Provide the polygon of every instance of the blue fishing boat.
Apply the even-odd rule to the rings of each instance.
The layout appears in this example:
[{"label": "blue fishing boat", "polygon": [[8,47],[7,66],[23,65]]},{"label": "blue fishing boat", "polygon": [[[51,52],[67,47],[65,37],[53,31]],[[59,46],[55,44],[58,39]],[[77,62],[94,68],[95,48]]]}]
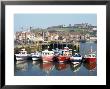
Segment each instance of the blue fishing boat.
[{"label": "blue fishing boat", "polygon": [[70,61],[74,63],[72,64],[76,64],[82,61],[82,57],[80,53],[76,52],[75,51],[74,55],[73,55],[70,57]]}]

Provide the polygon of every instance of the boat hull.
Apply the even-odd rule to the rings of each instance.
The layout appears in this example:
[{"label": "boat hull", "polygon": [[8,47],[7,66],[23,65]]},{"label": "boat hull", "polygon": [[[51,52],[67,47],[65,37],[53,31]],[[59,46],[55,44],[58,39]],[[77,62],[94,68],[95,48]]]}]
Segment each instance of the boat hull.
[{"label": "boat hull", "polygon": [[18,61],[25,60],[29,57],[27,56],[16,56],[16,60]]},{"label": "boat hull", "polygon": [[90,62],[88,63],[92,62],[96,62],[96,58],[85,58],[85,62]]},{"label": "boat hull", "polygon": [[35,54],[31,54],[32,60],[37,60],[41,58],[41,54],[39,53],[33,53]]},{"label": "boat hull", "polygon": [[39,57],[32,57],[33,62],[35,60],[39,60]]},{"label": "boat hull", "polygon": [[21,60],[19,61],[23,60],[27,60],[30,56],[30,54],[15,54],[15,57],[17,61]]},{"label": "boat hull", "polygon": [[42,56],[42,61],[45,62],[49,62],[53,61],[53,57],[55,56]]},{"label": "boat hull", "polygon": [[33,55],[32,58],[32,60],[39,60],[41,57],[38,55]]},{"label": "boat hull", "polygon": [[77,64],[82,61],[82,57],[70,57],[70,61],[74,64]]},{"label": "boat hull", "polygon": [[70,57],[70,60],[73,61],[81,61],[82,59],[82,57]]},{"label": "boat hull", "polygon": [[70,57],[66,56],[58,56],[58,62],[64,62],[69,61]]}]

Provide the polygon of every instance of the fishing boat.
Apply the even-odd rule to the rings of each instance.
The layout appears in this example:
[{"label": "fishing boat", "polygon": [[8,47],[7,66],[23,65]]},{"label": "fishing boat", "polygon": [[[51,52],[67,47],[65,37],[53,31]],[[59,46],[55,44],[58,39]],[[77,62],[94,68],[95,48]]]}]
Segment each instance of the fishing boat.
[{"label": "fishing boat", "polygon": [[52,49],[53,53],[54,51],[54,56],[53,61],[56,62],[58,61],[58,56],[60,55],[61,49],[57,48],[56,49]]},{"label": "fishing boat", "polygon": [[81,54],[80,54],[76,52],[75,51],[74,56],[73,54],[70,58],[70,61],[74,64],[76,64],[82,61],[82,57]]},{"label": "fishing boat", "polygon": [[17,62],[19,60],[26,60],[29,56],[30,55],[26,53],[28,52],[24,49],[21,49],[19,53],[17,54],[15,54]]},{"label": "fishing boat", "polygon": [[41,58],[41,52],[36,51],[35,53],[31,53],[32,60],[37,60]]},{"label": "fishing boat", "polygon": [[84,56],[85,62],[96,62],[96,54],[95,53],[97,52],[93,52],[92,47],[91,48],[90,52],[86,55]]},{"label": "fishing boat", "polygon": [[53,51],[45,50],[43,51],[42,52],[42,61],[45,62],[49,62],[53,61],[54,56],[54,52]]},{"label": "fishing boat", "polygon": [[58,58],[58,62],[65,62],[69,61],[70,57],[72,54],[72,49],[67,48],[69,47],[64,47],[64,48],[60,54],[57,58]]},{"label": "fishing boat", "polygon": [[52,49],[54,53],[54,56],[57,57],[58,57],[60,53],[60,49],[56,48],[57,49]]}]

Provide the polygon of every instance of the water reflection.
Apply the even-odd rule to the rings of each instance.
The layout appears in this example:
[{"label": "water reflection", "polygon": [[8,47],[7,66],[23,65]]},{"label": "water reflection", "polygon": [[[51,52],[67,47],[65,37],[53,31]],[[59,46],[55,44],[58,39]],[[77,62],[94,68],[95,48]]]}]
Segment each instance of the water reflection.
[{"label": "water reflection", "polygon": [[50,73],[54,68],[54,66],[53,62],[41,62],[40,64],[40,68],[44,73],[45,71],[45,75],[50,75]]},{"label": "water reflection", "polygon": [[90,71],[94,71],[96,68],[96,62],[91,62],[93,63],[83,63],[84,67],[88,70]]},{"label": "water reflection", "polygon": [[25,61],[16,61],[16,66],[15,64],[16,71],[27,71],[28,67],[28,63]]},{"label": "water reflection", "polygon": [[96,64],[97,66],[96,62],[92,62],[94,63],[83,63],[83,66],[88,70],[88,74],[89,76],[93,76],[94,74],[97,70],[96,69]]},{"label": "water reflection", "polygon": [[96,62],[92,63],[84,63],[80,62],[76,64],[69,62],[71,63],[65,63],[51,62],[43,63],[45,62],[35,61],[16,61],[15,64],[15,75],[18,76],[16,75],[20,76],[18,75],[23,76],[79,76],[83,75],[86,76],[84,75],[89,76],[96,76],[97,72],[96,67]]},{"label": "water reflection", "polygon": [[80,62],[76,64],[71,63],[70,65],[70,69],[74,72],[78,72],[80,69],[82,63]]},{"label": "water reflection", "polygon": [[41,68],[38,67],[40,66],[40,62],[38,61],[32,61],[32,69],[36,70]]},{"label": "water reflection", "polygon": [[65,70],[69,67],[69,64],[67,63],[55,63],[55,66],[56,70],[60,71]]}]

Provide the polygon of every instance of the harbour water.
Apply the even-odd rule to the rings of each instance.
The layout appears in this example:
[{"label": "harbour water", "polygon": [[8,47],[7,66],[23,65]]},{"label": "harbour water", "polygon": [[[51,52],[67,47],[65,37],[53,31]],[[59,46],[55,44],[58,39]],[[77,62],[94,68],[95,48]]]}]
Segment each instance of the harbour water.
[{"label": "harbour water", "polygon": [[[97,76],[97,65],[96,61],[95,63],[86,63],[82,62],[76,65],[75,65],[71,63],[61,63],[55,62],[43,63],[39,61],[26,60],[24,61],[15,61],[14,70],[14,75],[17,76]],[[97,52],[97,44],[95,43],[80,43],[80,48],[79,50],[81,55],[83,56],[88,53],[88,49],[89,51],[92,45],[92,49]]]}]

